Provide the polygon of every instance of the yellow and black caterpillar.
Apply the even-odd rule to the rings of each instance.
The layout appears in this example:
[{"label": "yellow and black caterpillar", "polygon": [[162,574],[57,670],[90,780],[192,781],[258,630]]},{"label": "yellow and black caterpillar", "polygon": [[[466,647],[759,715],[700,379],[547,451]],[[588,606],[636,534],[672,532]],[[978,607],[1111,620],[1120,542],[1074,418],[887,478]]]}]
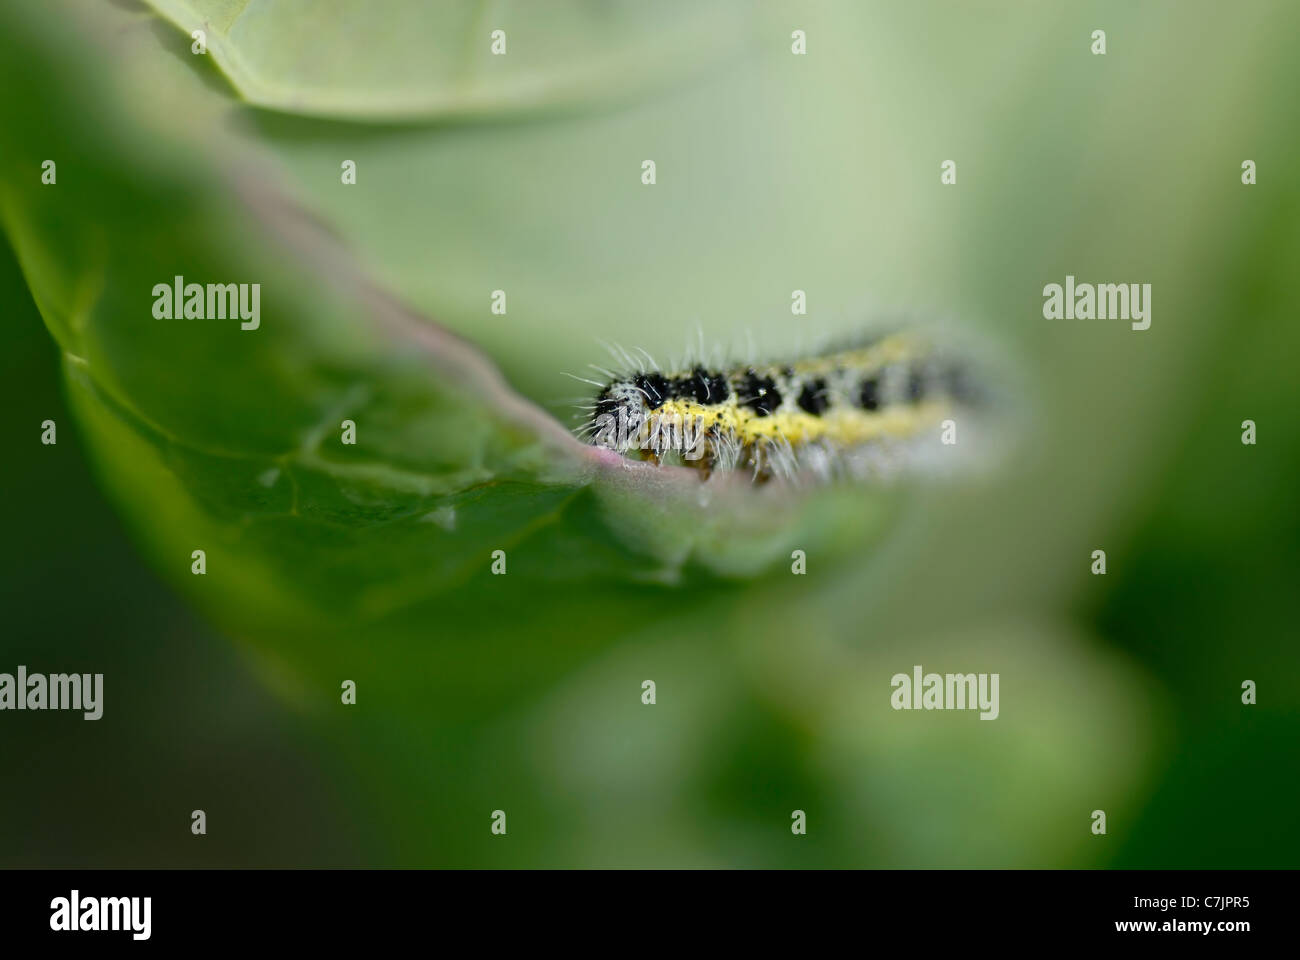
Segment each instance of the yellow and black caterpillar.
[{"label": "yellow and black caterpillar", "polygon": [[580,432],[589,442],[638,459],[696,467],[706,475],[718,471],[751,470],[755,481],[877,476],[939,453],[943,444],[955,444],[957,416],[986,406],[987,393],[968,359],[934,345],[929,338],[914,332],[894,332],[860,344],[780,364],[747,364],[726,368],[696,362],[671,371],[643,367],[609,375],[595,399],[584,406],[585,420]]}]

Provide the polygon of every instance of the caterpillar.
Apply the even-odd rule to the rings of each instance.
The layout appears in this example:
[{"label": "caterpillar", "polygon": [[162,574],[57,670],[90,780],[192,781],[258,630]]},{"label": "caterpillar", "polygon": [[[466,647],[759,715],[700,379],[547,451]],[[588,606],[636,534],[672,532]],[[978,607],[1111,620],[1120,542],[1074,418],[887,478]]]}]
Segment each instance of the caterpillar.
[{"label": "caterpillar", "polygon": [[588,382],[600,388],[595,398],[582,405],[579,435],[593,445],[614,449],[631,458],[698,468],[704,478],[716,472],[749,471],[756,482],[862,478],[890,473],[938,453],[941,431],[961,412],[985,409],[989,396],[970,359],[916,331],[903,330],[880,335],[838,349],[781,363],[747,363],[726,367],[697,361],[666,370],[635,362],[624,352],[622,372],[594,367],[608,379]]}]

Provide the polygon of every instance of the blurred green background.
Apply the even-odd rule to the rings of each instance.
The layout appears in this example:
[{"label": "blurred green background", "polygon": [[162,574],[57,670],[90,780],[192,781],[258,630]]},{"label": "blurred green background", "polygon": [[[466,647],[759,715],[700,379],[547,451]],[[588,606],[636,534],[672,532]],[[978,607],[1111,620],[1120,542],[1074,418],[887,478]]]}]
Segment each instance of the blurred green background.
[{"label": "blurred green background", "polygon": [[[0,12],[2,110],[6,540],[0,669],[104,672],[105,715],[0,714],[0,861],[6,865],[832,866],[1296,866],[1296,745],[1300,727],[1295,589],[1300,563],[1295,497],[1300,193],[1294,178],[1297,8],[1292,4],[744,4],[517,4],[127,2],[57,3]],[[601,338],[671,354],[697,334],[726,343],[749,332],[773,355],[876,317],[938,317],[1001,346],[1026,382],[1019,446],[995,475],[955,486],[819,492],[811,503],[775,504],[764,523],[730,501],[710,505],[708,526],[671,494],[594,482],[423,339],[360,281],[479,344],[522,396],[565,418],[566,372],[602,361]],[[152,319],[150,288],[178,272],[196,281],[263,283],[263,328]],[[889,677],[920,663],[928,670],[1001,674],[1001,717],[891,711]],[[1151,330],[1115,321],[1044,321],[1041,289],[1064,278],[1154,285]],[[508,545],[510,574],[490,576],[487,553]],[[360,425],[354,451],[333,434],[342,415]],[[808,576],[789,575],[790,547],[809,551]],[[209,575],[189,576],[189,552],[208,548]],[[809,291],[809,317],[789,315],[791,290]],[[193,808],[208,811],[209,836],[190,836]],[[790,835],[791,810],[808,811],[808,836]],[[487,37],[500,26],[510,52],[493,59]],[[358,705],[339,704],[340,680],[357,681]],[[58,160],[58,185],[40,184],[41,160]],[[508,836],[488,832],[492,810],[507,811]],[[487,310],[495,288],[508,290],[507,316]],[[59,422],[57,446],[39,444],[45,418]],[[1107,576],[1088,575],[1096,548],[1108,551]],[[1240,184],[1241,160],[1257,161],[1259,184]],[[1257,446],[1239,443],[1244,418],[1260,425]],[[208,31],[208,54],[190,52],[194,25]],[[808,55],[790,54],[791,30],[807,31]],[[1108,836],[1089,833],[1096,808],[1108,811]],[[1259,683],[1259,704],[1240,704],[1244,679]],[[357,162],[357,185],[339,183],[341,160]],[[1092,30],[1107,30],[1107,55],[1090,54]],[[957,161],[958,185],[939,185],[945,159]],[[654,188],[639,183],[645,158],[659,166]],[[642,680],[656,680],[658,703],[641,704]]]}]

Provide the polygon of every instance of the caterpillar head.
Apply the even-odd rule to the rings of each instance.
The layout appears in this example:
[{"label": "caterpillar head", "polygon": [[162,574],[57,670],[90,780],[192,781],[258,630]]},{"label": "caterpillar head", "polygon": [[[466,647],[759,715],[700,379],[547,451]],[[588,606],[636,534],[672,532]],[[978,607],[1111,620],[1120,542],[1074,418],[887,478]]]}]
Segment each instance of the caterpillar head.
[{"label": "caterpillar head", "polygon": [[668,384],[664,377],[656,373],[645,373],[611,382],[596,399],[594,408],[592,444],[625,452],[636,444],[636,439],[653,411],[662,405],[668,394]]}]

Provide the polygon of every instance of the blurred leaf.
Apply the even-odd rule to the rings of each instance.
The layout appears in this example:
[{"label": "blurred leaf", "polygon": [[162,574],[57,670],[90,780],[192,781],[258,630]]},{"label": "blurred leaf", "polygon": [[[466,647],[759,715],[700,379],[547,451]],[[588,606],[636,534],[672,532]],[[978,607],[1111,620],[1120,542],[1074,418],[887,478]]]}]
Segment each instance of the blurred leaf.
[{"label": "blurred leaf", "polygon": [[[736,53],[748,39],[743,3],[676,0],[649,5],[635,1],[560,0],[548,3],[399,0],[374,0],[362,6],[348,0],[147,0],[186,33],[204,30],[208,52],[247,101],[286,112],[364,120],[409,121],[525,110],[628,95],[647,85],[677,81]],[[497,30],[505,32],[505,54],[490,52]]]},{"label": "blurred leaf", "polygon": [[[296,597],[304,609],[352,608],[361,611],[454,586],[469,565],[487,561],[483,542],[511,544],[574,494],[595,462],[556,422],[514,394],[478,353],[377,290],[348,263],[339,245],[275,192],[271,176],[254,161],[198,141],[152,136],[138,115],[109,104],[91,106],[75,78],[52,78],[40,87],[41,111],[21,111],[5,128],[3,218],[39,306],[66,355],[74,391],[106,470],[140,498],[144,523],[155,526],[166,570],[183,573],[191,549],[204,548],[219,556],[214,566],[257,566],[263,575],[247,578],[244,591],[265,599]],[[190,282],[258,282],[262,290],[260,329],[242,331],[238,320],[155,319],[152,288],[182,275]],[[39,178],[41,157],[58,158],[58,184],[42,185]],[[28,56],[5,58],[10,77],[38,66]],[[40,132],[48,115],[89,118]],[[343,420],[356,421],[356,446],[341,443]],[[182,75],[187,66],[163,60],[161,65]],[[382,599],[368,592],[383,582]]]},{"label": "blurred leaf", "polygon": [[[172,576],[184,575],[192,549],[206,549],[213,570],[257,570],[226,585],[237,594],[309,614],[372,617],[458,587],[491,562],[491,552],[529,546],[520,560],[548,579],[674,579],[686,563],[700,562],[732,574],[753,574],[798,544],[856,541],[880,521],[880,498],[843,514],[848,494],[807,506],[776,494],[755,495],[741,482],[706,503],[689,472],[625,468],[617,457],[578,445],[557,422],[513,393],[481,354],[379,289],[353,261],[347,245],[286,196],[274,165],[243,137],[229,144],[203,127],[166,130],[166,117],[194,102],[194,116],[214,116],[213,92],[185,84],[190,65],[156,53],[124,83],[134,109],[110,98],[95,107],[75,74],[39,87],[40,109],[20,112],[7,130],[4,220],[41,310],[65,352],[75,395],[108,478],[133,506]],[[190,282],[258,282],[262,291],[260,329],[242,331],[237,320],[155,319],[153,288],[178,276]],[[105,34],[123,58],[157,42],[143,22],[116,11],[103,14]],[[29,53],[9,61],[10,76],[39,69],[40,27]],[[34,175],[45,155],[59,158],[58,185],[46,186]],[[180,89],[152,103],[136,96],[146,76],[151,86]],[[89,117],[42,135],[46,116]],[[356,446],[341,443],[343,420],[356,423]],[[599,496],[579,493],[597,476]],[[614,550],[617,535],[634,546]]]}]

